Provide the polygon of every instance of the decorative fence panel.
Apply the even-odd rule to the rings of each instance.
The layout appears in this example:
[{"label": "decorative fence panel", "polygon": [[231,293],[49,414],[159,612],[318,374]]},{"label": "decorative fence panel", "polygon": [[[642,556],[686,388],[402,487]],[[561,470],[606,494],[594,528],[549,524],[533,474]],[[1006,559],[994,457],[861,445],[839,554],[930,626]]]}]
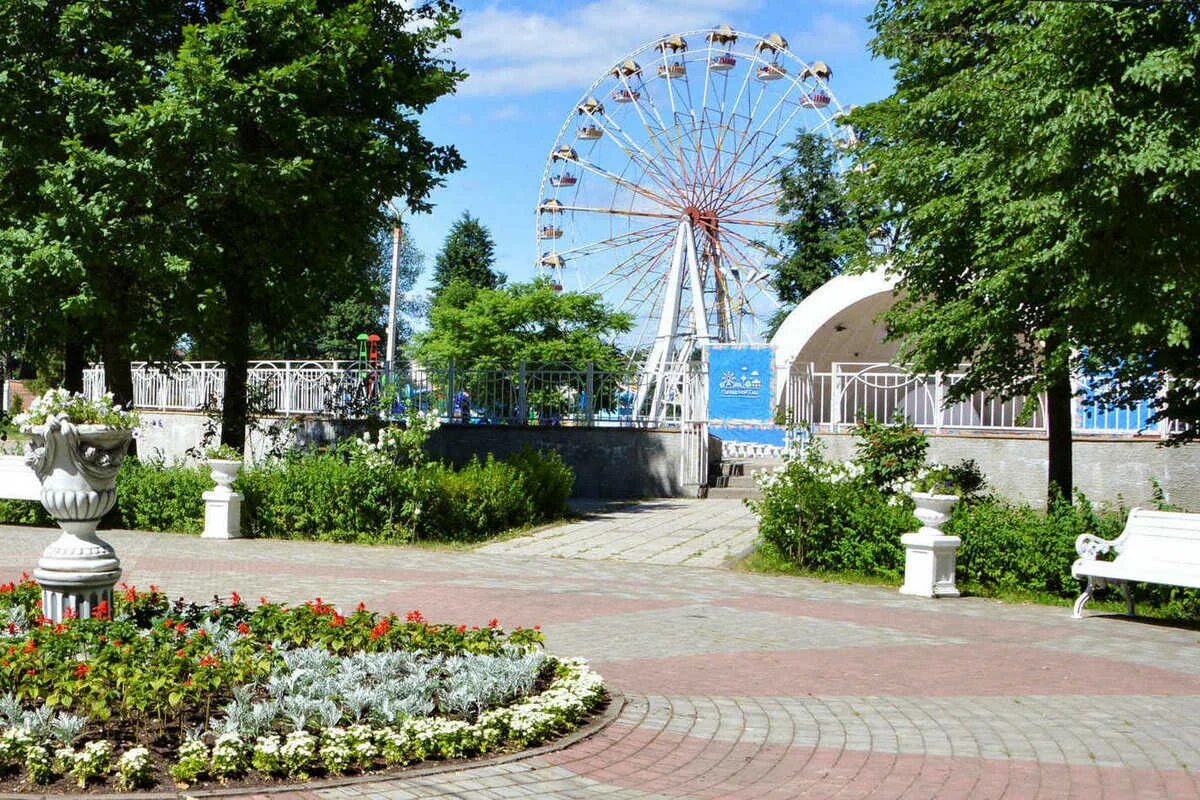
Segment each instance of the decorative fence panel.
[{"label": "decorative fence panel", "polygon": [[[675,427],[680,424],[679,406],[688,364],[671,371],[664,389],[673,406],[665,419],[652,419],[635,407],[638,382],[637,370],[603,371],[590,364],[580,368],[524,365],[509,370],[457,370],[452,366],[441,368],[415,368],[395,376],[391,384],[380,370],[362,362],[314,361],[263,361],[250,363],[248,385],[251,407],[257,414],[353,416],[403,415],[409,408],[435,412],[446,421],[480,424]],[[195,361],[164,365],[133,363],[134,406],[144,410],[215,411],[222,407],[225,372],[218,362]],[[85,371],[85,393],[95,398],[104,392],[104,365],[97,365]]]},{"label": "decorative fence panel", "polygon": [[[829,372],[815,372],[810,364],[794,365],[783,388],[780,406],[789,421],[808,424],[816,431],[842,431],[866,415],[885,422],[900,414],[917,427],[930,431],[1046,433],[1045,397],[999,399],[979,391],[954,402],[948,402],[949,390],[966,377],[961,373],[944,373],[936,375],[914,375],[889,364],[834,362]],[[1088,393],[1084,387],[1078,393],[1085,401],[1073,400],[1073,431],[1080,435],[1094,434],[1164,436],[1181,428],[1178,423],[1145,424],[1150,413],[1145,404],[1134,408],[1101,408],[1087,403]]]}]

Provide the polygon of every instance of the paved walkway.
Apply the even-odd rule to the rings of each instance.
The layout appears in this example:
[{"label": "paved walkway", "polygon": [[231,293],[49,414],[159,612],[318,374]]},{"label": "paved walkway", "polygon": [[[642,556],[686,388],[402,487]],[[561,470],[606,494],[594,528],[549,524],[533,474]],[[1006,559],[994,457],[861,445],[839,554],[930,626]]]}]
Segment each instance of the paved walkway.
[{"label": "paved walkway", "polygon": [[739,560],[753,550],[756,537],[756,519],[742,501],[733,499],[704,501],[664,499],[589,509],[582,520],[529,535],[485,545],[479,552],[535,556],[624,561],[651,564],[720,567]]},{"label": "paved walkway", "polygon": [[[497,615],[505,626],[542,624],[552,653],[585,655],[629,700],[615,724],[593,738],[548,756],[417,779],[394,779],[304,794],[324,798],[522,798],[643,800],[673,798],[1200,798],[1200,632],[1111,617],[1071,621],[1068,609],[1007,605],[976,599],[932,601],[903,597],[889,588],[840,585],[714,569],[491,552],[451,552],[274,541],[211,542],[178,535],[111,532],[131,582],[197,597],[230,592],[298,601],[318,595],[337,604],[420,610],[434,620],[479,624]],[[0,527],[0,582],[33,565],[50,532]],[[682,517],[708,507],[701,501],[640,512],[673,531]]]}]

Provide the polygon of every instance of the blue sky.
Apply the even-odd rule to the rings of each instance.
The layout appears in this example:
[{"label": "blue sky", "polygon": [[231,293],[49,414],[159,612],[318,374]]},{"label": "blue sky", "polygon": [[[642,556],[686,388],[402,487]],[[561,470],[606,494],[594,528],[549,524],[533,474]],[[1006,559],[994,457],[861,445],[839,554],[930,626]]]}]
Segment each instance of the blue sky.
[{"label": "blue sky", "polygon": [[841,105],[860,104],[886,96],[893,85],[889,65],[872,60],[867,49],[871,34],[865,19],[874,5],[864,0],[813,0],[806,2],[747,0],[559,0],[555,2],[461,0],[463,38],[453,44],[451,57],[471,75],[454,95],[440,101],[422,117],[423,132],[436,143],[455,143],[467,164],[432,195],[433,213],[408,217],[405,233],[427,258],[420,286],[427,284],[435,257],[452,222],[466,209],[486,223],[497,243],[498,269],[514,280],[526,280],[535,273],[535,210],[543,168],[561,126],[589,85],[629,52],[666,34],[729,23],[734,29],[761,34],[779,32],[789,41],[791,50],[802,60],[825,60],[833,70],[831,87]]}]

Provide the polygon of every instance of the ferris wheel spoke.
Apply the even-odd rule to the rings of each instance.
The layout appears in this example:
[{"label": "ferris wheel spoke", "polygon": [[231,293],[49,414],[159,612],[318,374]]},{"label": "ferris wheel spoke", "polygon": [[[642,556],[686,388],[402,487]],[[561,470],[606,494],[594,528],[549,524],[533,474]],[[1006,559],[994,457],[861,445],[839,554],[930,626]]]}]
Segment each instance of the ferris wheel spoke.
[{"label": "ferris wheel spoke", "polygon": [[564,257],[591,255],[595,253],[616,247],[621,247],[638,243],[648,239],[668,234],[675,225],[674,221],[665,221],[602,239],[558,250],[558,254]]},{"label": "ferris wheel spoke", "polygon": [[[748,162],[747,168],[739,177],[739,187],[752,187],[749,193],[744,191],[736,195],[726,195],[727,199],[721,206],[723,212],[737,205],[747,196],[752,196],[753,192],[764,187],[777,186],[777,176],[782,166],[782,160],[774,156],[764,159],[761,155],[753,161]],[[768,189],[768,191],[778,191],[778,189]]]},{"label": "ferris wheel spoke", "polygon": [[675,177],[662,169],[662,165],[622,128],[618,122],[604,115],[593,115],[589,112],[588,117],[609,136],[625,154],[641,165],[647,178],[653,181],[663,193],[677,195],[682,189]]},{"label": "ferris wheel spoke", "polygon": [[581,158],[576,158],[572,162],[589,172],[605,179],[616,185],[653,202],[664,208],[670,208],[673,204],[660,194],[655,193],[636,183],[628,180],[599,166]]},{"label": "ferris wheel spoke", "polygon": [[[597,281],[588,287],[588,291],[599,291],[604,293],[623,285],[627,287],[621,301],[622,305],[629,303],[633,295],[647,278],[659,275],[655,269],[635,269],[643,263],[649,266],[657,265],[665,254],[671,250],[673,245],[673,237],[667,237],[667,241],[654,248],[654,243],[650,243],[631,254],[608,273],[605,280]],[[631,283],[626,283],[625,278],[635,278]],[[624,268],[635,267],[624,274]]]},{"label": "ferris wheel spoke", "polygon": [[566,212],[587,213],[608,214],[622,216],[651,218],[658,219],[669,219],[673,220],[678,218],[678,213],[665,213],[607,207],[572,205],[559,205],[559,210]]},{"label": "ferris wheel spoke", "polygon": [[737,218],[730,218],[722,217],[721,220],[722,225],[747,225],[766,228],[776,228],[776,222],[771,220],[759,219]]},{"label": "ferris wheel spoke", "polygon": [[[659,155],[662,164],[667,165],[671,161],[663,151],[661,139],[666,140],[669,146],[668,127],[661,117],[653,100],[652,93],[642,79],[642,85],[643,91],[632,104],[642,124]],[[657,129],[652,126],[643,111],[642,102],[643,97],[660,125]],[[679,162],[683,175],[675,176],[676,179],[682,179],[685,185],[687,183],[686,168],[681,158]],[[682,196],[682,187],[673,179],[672,183],[679,191]],[[628,90],[632,91],[627,82],[622,79]]]}]

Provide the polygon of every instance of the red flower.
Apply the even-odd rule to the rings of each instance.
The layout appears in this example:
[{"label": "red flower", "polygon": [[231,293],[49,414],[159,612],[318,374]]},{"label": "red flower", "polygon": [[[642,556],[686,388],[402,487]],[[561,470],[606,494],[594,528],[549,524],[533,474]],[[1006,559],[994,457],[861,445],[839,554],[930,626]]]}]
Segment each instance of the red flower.
[{"label": "red flower", "polygon": [[495,628],[499,626],[498,618],[493,617],[488,623],[488,627]]},{"label": "red flower", "polygon": [[137,595],[136,586],[129,586],[124,593],[124,598],[127,602],[132,603],[137,600]]},{"label": "red flower", "polygon": [[239,605],[242,601],[240,596],[238,592],[234,591],[231,595],[231,605]]},{"label": "red flower", "polygon": [[81,662],[76,666],[75,675],[77,678],[81,678],[87,675],[91,671],[91,667],[85,663]]},{"label": "red flower", "polygon": [[26,642],[21,652],[27,654],[37,651],[37,646],[33,639],[26,640]]},{"label": "red flower", "polygon": [[175,631],[179,633],[185,633],[187,629],[187,624],[183,622],[180,622],[175,625]]},{"label": "red flower", "polygon": [[364,602],[360,601],[356,608],[356,611],[361,612],[366,610],[366,607]]},{"label": "red flower", "polygon": [[467,626],[465,624],[461,624],[457,627],[456,632],[460,634],[464,634],[467,630]]},{"label": "red flower", "polygon": [[238,624],[237,629],[240,635],[250,635],[250,628],[244,621]]},{"label": "red flower", "polygon": [[340,627],[344,626],[345,622],[345,618],[341,614],[334,612],[331,619],[329,623],[330,627]]},{"label": "red flower", "polygon": [[109,603],[105,600],[100,602],[93,610],[92,617],[98,620],[105,620],[109,619],[110,613]]},{"label": "red flower", "polygon": [[176,657],[181,659],[185,657],[185,653],[184,649],[179,649],[176,653]]},{"label": "red flower", "polygon": [[268,601],[266,597],[264,596],[260,596],[260,605],[267,605]]},{"label": "red flower", "polygon": [[63,619],[68,620],[77,618],[77,613],[75,609],[71,607],[67,607],[63,612]]},{"label": "red flower", "polygon": [[122,646],[122,641],[118,639],[114,639],[112,642],[113,646],[118,648]]},{"label": "red flower", "polygon": [[173,618],[168,618],[163,622],[163,627],[168,629],[174,627],[175,623]]},{"label": "red flower", "polygon": [[389,619],[385,618],[375,625],[370,636],[371,639],[377,639],[387,634],[391,628],[391,623]]},{"label": "red flower", "polygon": [[418,623],[424,621],[424,618],[419,610],[413,610],[407,613],[406,618],[408,622],[414,622]]},{"label": "red flower", "polygon": [[37,669],[31,668],[26,671],[27,676],[32,677],[36,676],[38,672]]},{"label": "red flower", "polygon": [[541,626],[540,625],[536,625],[532,627],[534,631],[539,631],[541,630]]},{"label": "red flower", "polygon": [[15,590],[15,583],[9,582],[10,583],[0,584],[0,594],[4,594],[12,592]]},{"label": "red flower", "polygon": [[210,653],[200,659],[199,664],[202,667],[216,667],[220,665],[220,661],[219,658]]}]

